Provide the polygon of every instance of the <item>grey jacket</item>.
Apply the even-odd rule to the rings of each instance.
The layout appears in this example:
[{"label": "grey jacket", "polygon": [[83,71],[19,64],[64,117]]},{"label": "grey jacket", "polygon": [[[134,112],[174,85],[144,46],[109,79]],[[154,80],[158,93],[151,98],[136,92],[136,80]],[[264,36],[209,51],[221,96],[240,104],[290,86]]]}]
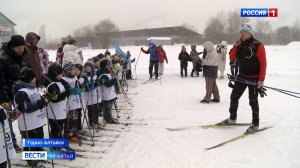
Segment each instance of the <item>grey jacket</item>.
[{"label": "grey jacket", "polygon": [[214,47],[212,42],[210,41],[208,41],[204,43],[203,46],[207,53],[206,57],[203,60],[203,73],[204,77],[215,78],[217,78],[218,70],[218,55]]}]

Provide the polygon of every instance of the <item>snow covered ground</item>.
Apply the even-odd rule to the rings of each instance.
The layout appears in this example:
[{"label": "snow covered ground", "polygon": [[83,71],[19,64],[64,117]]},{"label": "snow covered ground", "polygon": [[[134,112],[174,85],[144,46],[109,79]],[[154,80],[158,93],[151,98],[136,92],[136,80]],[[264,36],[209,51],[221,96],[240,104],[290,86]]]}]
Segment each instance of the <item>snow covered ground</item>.
[{"label": "snow covered ground", "polygon": [[[141,53],[137,68],[137,80],[131,83],[139,83],[135,88],[130,87],[128,92],[138,94],[128,94],[134,105],[132,109],[133,113],[130,122],[147,123],[147,125],[139,124],[130,125],[130,132],[123,132],[117,140],[104,155],[102,159],[84,159],[80,161],[89,163],[87,167],[120,168],[214,168],[222,167],[227,168],[258,168],[262,167],[283,168],[295,168],[300,166],[299,156],[300,152],[300,106],[299,99],[269,90],[267,92],[268,96],[264,98],[259,98],[260,106],[260,126],[275,126],[270,129],[250,136],[246,138],[209,151],[204,149],[243,133],[247,127],[236,127],[203,129],[199,128],[182,131],[169,131],[165,128],[188,126],[194,126],[215,123],[229,117],[228,109],[231,89],[227,86],[228,79],[217,81],[220,92],[221,102],[217,104],[199,104],[205,94],[205,85],[204,78],[181,78],[179,74],[179,67],[178,54],[181,48],[178,44],[174,46],[164,46],[170,63],[165,65],[165,73],[160,81],[146,84],[140,84],[148,79],[148,66],[149,56]],[[268,63],[265,85],[300,92],[300,69],[299,65],[300,59],[300,48],[290,48],[286,46],[266,46],[267,59]],[[251,122],[251,109],[248,103],[248,95],[247,90],[241,99],[238,114],[238,122]],[[140,55],[140,47],[121,47],[125,51],[130,50],[134,59]],[[96,55],[105,50],[83,50],[85,59]],[[52,60],[54,60],[56,51],[49,51]],[[202,46],[197,46],[198,51],[202,50]],[[191,63],[187,72],[191,72]],[[229,73],[229,66],[227,66],[227,73]],[[191,46],[187,46],[188,52]]]}]

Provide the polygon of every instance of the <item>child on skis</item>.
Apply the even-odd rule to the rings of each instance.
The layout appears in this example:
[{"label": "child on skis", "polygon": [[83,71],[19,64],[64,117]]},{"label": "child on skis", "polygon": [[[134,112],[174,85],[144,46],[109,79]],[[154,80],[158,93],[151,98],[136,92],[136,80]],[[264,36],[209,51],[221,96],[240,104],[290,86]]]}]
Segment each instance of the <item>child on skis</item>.
[{"label": "child on skis", "polygon": [[[25,67],[21,69],[20,76],[20,80],[15,82],[13,86],[13,90],[15,106],[23,113],[18,118],[18,122],[21,135],[22,139],[27,138],[44,138],[43,126],[46,125],[46,115],[43,108],[47,105],[50,100],[50,98],[47,94],[42,96],[41,97],[36,86],[36,80],[34,72],[29,68]],[[28,166],[34,167],[38,167],[42,164],[41,161],[35,160],[31,160],[27,162]],[[34,148],[34,151],[42,151],[44,148]],[[24,150],[29,150],[29,148],[24,148]]]},{"label": "child on skis", "polygon": [[69,62],[64,65],[64,70],[63,79],[68,83],[70,87],[70,91],[71,95],[68,97],[67,102],[67,110],[68,114],[67,118],[68,118],[67,122],[69,129],[70,127],[70,132],[68,136],[69,137],[71,142],[79,142],[79,138],[80,140],[81,138],[78,133],[78,120],[79,113],[81,113],[81,102],[80,98],[81,90],[79,86],[79,82],[75,74],[75,66],[76,65],[71,62]]},{"label": "child on skis", "polygon": [[86,92],[85,93],[85,98],[88,109],[88,112],[89,126],[98,130],[99,128],[99,123],[98,119],[99,115],[99,109],[101,101],[101,94],[99,91],[98,85],[96,81],[97,79],[97,75],[95,75],[94,70],[94,66],[93,62],[91,62],[87,61],[84,65],[84,71],[86,74],[86,76],[84,78],[84,84]]},{"label": "child on skis", "polygon": [[115,55],[111,63],[112,63],[112,73],[116,76],[117,80],[119,80],[119,83],[118,82],[116,83],[115,88],[117,94],[121,93],[120,92],[120,88],[121,86],[119,86],[119,84],[120,83],[122,85],[122,74],[123,68],[120,64],[120,57],[117,55]]},{"label": "child on skis", "polygon": [[117,82],[117,79],[112,77],[111,75],[112,69],[112,64],[111,62],[107,60],[103,60],[100,64],[101,71],[102,69],[104,73],[101,75],[99,80],[101,83],[101,89],[102,95],[103,107],[104,119],[105,123],[114,124],[118,123],[113,118],[111,113],[112,111],[112,106],[115,101],[117,98],[116,92],[114,87]]},{"label": "child on skis", "polygon": [[8,114],[6,110],[0,105],[0,146],[3,147],[5,147],[0,150],[0,168],[6,168],[8,164],[8,166],[10,166],[9,163],[10,159],[14,158],[16,155],[16,153],[13,145],[12,138],[8,138],[6,137],[11,137],[10,129],[8,121]]},{"label": "child on skis", "polygon": [[[83,81],[83,74],[82,76],[83,66],[80,64],[75,64],[75,75],[77,78],[79,82],[78,83],[80,89],[83,90],[83,85],[82,87]],[[79,93],[80,99],[80,103],[81,105],[79,110],[78,108],[79,114],[78,112],[77,128],[77,129],[79,132],[82,131],[82,121],[81,123],[82,114],[83,104],[82,104],[84,100],[83,100],[84,98],[81,93],[80,95]]]},{"label": "child on skis", "polygon": [[132,67],[132,63],[135,62],[135,58],[131,60],[131,55],[130,51],[127,51],[127,64],[126,79],[127,79],[131,80],[132,78],[132,69],[131,71]]},{"label": "child on skis", "polygon": [[51,128],[50,134],[51,138],[67,138],[68,133],[69,131],[68,129],[66,120],[67,114],[66,108],[67,104],[67,97],[70,96],[70,88],[68,84],[65,80],[62,79],[63,69],[60,65],[56,63],[51,63],[48,69],[48,74],[45,76],[46,80],[45,79],[46,90],[51,96],[51,103],[49,103],[48,110],[49,123]]}]

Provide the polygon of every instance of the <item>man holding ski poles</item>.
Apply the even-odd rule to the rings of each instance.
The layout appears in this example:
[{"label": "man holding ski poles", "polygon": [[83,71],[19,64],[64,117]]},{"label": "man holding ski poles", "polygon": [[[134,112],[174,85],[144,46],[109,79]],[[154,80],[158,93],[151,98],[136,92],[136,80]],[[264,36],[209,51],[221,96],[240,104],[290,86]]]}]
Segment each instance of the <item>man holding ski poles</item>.
[{"label": "man holding ski poles", "polygon": [[[228,125],[236,123],[237,115],[237,111],[240,97],[241,97],[248,86],[249,94],[249,103],[251,107],[252,111],[252,123],[246,132],[251,133],[257,131],[259,126],[259,114],[258,93],[263,92],[264,81],[266,73],[266,57],[264,45],[259,41],[252,37],[252,29],[248,24],[243,24],[240,30],[240,38],[234,42],[234,45],[230,53],[230,62],[237,61],[239,66],[239,71],[236,78],[237,80],[234,85],[231,93],[230,102],[230,106],[229,111],[231,117],[219,123],[220,124]],[[248,82],[253,82],[257,85],[252,85]],[[247,82],[240,82],[242,81],[249,81]]]},{"label": "man holding ski poles", "polygon": [[141,47],[141,51],[146,54],[150,54],[150,58],[149,71],[150,79],[152,79],[153,75],[153,66],[154,68],[154,73],[156,81],[158,78],[158,74],[159,60],[159,54],[157,48],[157,46],[151,41],[149,44],[149,48],[146,50],[143,49],[143,47]]}]

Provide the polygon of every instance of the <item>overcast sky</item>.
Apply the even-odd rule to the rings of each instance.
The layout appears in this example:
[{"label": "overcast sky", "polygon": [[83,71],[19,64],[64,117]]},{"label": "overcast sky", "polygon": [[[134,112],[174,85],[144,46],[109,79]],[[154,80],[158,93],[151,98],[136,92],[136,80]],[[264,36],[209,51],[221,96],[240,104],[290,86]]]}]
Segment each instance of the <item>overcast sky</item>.
[{"label": "overcast sky", "polygon": [[208,18],[214,15],[221,10],[227,11],[240,10],[240,8],[254,8],[258,7],[275,8],[279,8],[279,19],[271,23],[276,27],[283,25],[290,25],[294,23],[296,18],[300,18],[300,0],[204,0],[116,0],[29,0],[0,0],[0,11],[17,24],[16,29],[19,34],[24,35],[30,31],[38,32],[39,27],[44,24],[46,27],[46,33],[53,38],[57,38],[68,34],[72,34],[73,30],[79,27],[89,24],[94,24],[103,19],[109,18],[115,22],[121,30],[127,30],[145,28],[173,26],[178,26],[185,22],[195,26],[199,33],[203,33],[204,28]]}]

